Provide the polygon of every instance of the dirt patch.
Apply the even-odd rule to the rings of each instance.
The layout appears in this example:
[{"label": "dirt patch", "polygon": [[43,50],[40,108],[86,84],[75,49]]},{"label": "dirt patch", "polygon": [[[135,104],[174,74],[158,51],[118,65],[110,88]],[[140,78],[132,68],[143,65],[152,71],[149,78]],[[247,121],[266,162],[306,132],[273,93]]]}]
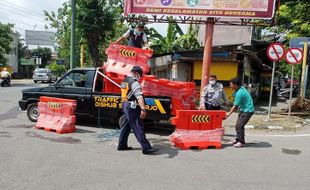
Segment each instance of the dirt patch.
[{"label": "dirt patch", "polygon": [[259,128],[265,128],[269,126],[278,127],[282,127],[287,130],[296,130],[296,129],[301,127],[306,124],[304,119],[300,117],[292,116],[291,117],[284,115],[273,115],[275,114],[271,115],[270,119],[268,120],[266,115],[254,115],[250,120],[248,123],[248,125],[253,125]]}]

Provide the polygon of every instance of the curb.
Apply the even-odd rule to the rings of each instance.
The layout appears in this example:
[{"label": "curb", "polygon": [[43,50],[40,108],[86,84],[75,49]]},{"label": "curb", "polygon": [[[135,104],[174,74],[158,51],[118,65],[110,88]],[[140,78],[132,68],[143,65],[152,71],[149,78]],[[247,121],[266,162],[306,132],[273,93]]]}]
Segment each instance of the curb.
[{"label": "curb", "polygon": [[282,130],[285,128],[281,126],[257,126],[251,125],[247,125],[246,124],[245,129],[262,129],[277,130]]}]

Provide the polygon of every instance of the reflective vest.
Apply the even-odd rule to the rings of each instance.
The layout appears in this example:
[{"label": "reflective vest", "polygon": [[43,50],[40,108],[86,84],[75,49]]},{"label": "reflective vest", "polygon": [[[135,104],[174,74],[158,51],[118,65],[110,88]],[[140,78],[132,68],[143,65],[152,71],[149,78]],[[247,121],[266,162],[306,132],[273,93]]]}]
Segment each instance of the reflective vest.
[{"label": "reflective vest", "polygon": [[142,48],[143,38],[144,33],[142,31],[140,35],[135,34],[134,30],[130,30],[130,34],[128,44],[129,46],[133,46],[138,48]]},{"label": "reflective vest", "polygon": [[137,80],[130,76],[127,76],[123,81],[121,84],[121,95],[122,101],[132,101],[136,100],[136,97],[134,95],[132,90],[131,89],[131,85],[134,81],[138,81]]}]

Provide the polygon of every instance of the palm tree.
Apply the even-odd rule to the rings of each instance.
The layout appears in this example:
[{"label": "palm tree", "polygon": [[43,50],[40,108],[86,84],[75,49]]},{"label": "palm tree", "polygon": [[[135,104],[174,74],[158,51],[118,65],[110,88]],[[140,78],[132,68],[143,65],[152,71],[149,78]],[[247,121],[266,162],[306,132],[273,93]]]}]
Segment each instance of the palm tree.
[{"label": "palm tree", "polygon": [[178,24],[172,20],[172,17],[167,18],[172,22],[169,22],[167,31],[167,35],[168,36],[164,37],[156,31],[153,27],[149,29],[149,40],[151,43],[151,48],[154,49],[155,53],[166,53],[178,50],[180,49],[179,45],[176,42],[177,39],[184,34],[182,30]]},{"label": "palm tree", "polygon": [[190,26],[186,34],[183,35],[179,37],[176,41],[177,44],[179,44],[182,50],[190,50],[197,49],[201,47],[197,39],[199,30],[199,26],[197,25],[190,24]]},{"label": "palm tree", "polygon": [[173,21],[172,17],[169,17],[170,23],[169,21],[167,32],[167,36],[165,37],[158,33],[154,28],[150,28],[149,31],[149,40],[151,44],[150,47],[158,54],[163,53],[167,53],[175,51],[189,50],[193,49],[197,49],[200,47],[199,43],[197,39],[199,28],[198,24],[194,26],[191,24],[190,26],[187,33],[185,35],[179,25],[174,21]]}]

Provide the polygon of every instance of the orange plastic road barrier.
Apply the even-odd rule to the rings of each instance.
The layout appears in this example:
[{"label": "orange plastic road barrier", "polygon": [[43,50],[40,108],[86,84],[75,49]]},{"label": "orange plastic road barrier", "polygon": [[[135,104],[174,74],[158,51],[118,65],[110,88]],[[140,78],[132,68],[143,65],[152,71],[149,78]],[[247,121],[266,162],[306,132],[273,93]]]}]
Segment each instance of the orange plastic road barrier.
[{"label": "orange plastic road barrier", "polygon": [[222,121],[225,116],[226,116],[226,112],[221,110],[178,110],[176,116],[177,117],[172,118],[172,124],[176,126],[176,129],[193,130],[211,130],[219,128],[223,127],[222,126]]},{"label": "orange plastic road barrier", "polygon": [[195,107],[195,97],[197,96],[197,92],[195,88],[195,83],[190,82],[170,81],[166,79],[158,79],[154,76],[150,75],[147,75],[143,77],[142,85],[144,94],[146,95],[155,96],[167,96],[171,97],[172,103],[172,115],[176,115],[177,110],[187,110],[194,109]]},{"label": "orange plastic road barrier", "polygon": [[42,96],[40,97],[40,101],[38,104],[38,108],[40,112],[40,115],[36,124],[35,128],[39,129],[43,129],[47,131],[54,131],[60,134],[65,133],[70,133],[75,131],[76,130],[75,125],[76,119],[75,112],[74,114],[76,107],[76,100],[56,98],[50,97]]},{"label": "orange plastic road barrier", "polygon": [[196,147],[200,149],[205,149],[212,146],[216,148],[221,148],[221,138],[224,133],[224,129],[222,126],[222,121],[226,114],[225,111],[218,110],[214,111],[208,110],[177,110],[176,117],[172,118],[172,124],[174,124],[176,129],[174,133],[170,137],[170,141],[178,147],[182,149],[188,149],[192,147]]},{"label": "orange plastic road barrier", "polygon": [[106,49],[106,53],[108,56],[107,61],[104,65],[106,73],[107,72],[112,72],[125,75],[129,73],[132,67],[136,65],[142,67],[143,73],[145,74],[149,72],[150,68],[148,65],[148,59],[152,57],[153,51],[151,50],[146,50],[139,48],[131,47],[113,43],[111,43],[109,47]]}]

